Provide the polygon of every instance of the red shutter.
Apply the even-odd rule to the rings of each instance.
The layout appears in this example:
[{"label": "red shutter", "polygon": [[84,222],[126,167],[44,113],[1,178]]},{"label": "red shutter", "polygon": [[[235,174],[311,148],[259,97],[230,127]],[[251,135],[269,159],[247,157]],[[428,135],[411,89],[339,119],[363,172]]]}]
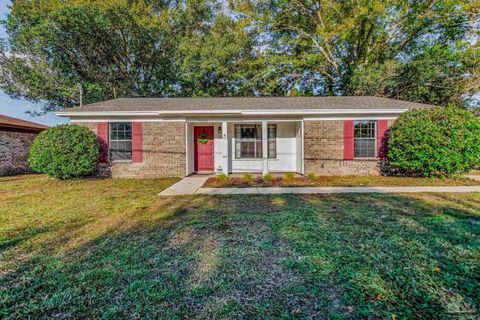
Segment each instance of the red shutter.
[{"label": "red shutter", "polygon": [[344,160],[353,160],[354,158],[354,121],[352,120],[344,120]]},{"label": "red shutter", "polygon": [[140,122],[133,122],[132,125],[132,162],[135,163],[139,163],[143,162],[143,140],[142,123]]},{"label": "red shutter", "polygon": [[106,122],[98,122],[97,125],[97,135],[100,146],[100,162],[103,163],[107,163],[108,161],[108,123]]},{"label": "red shutter", "polygon": [[388,148],[387,150],[388,144],[387,146],[388,140],[388,120],[378,120],[377,123],[377,138],[378,158],[381,160],[386,160],[387,158]]}]

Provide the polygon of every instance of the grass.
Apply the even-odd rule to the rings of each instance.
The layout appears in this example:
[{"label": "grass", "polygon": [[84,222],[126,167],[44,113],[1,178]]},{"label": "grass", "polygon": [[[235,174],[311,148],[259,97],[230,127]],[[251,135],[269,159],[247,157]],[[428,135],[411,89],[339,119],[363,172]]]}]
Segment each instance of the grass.
[{"label": "grass", "polygon": [[216,188],[227,187],[298,187],[307,186],[330,187],[352,187],[363,186],[367,187],[378,186],[469,186],[480,185],[480,181],[460,177],[456,178],[421,178],[405,177],[383,176],[313,176],[305,177],[286,175],[283,177],[279,176],[270,180],[255,178],[247,180],[241,177],[234,176],[229,179],[226,175],[221,179],[214,177],[209,178],[204,185],[204,187]]},{"label": "grass", "polygon": [[193,318],[266,319],[326,318],[332,319],[477,318],[480,310],[480,194],[424,194],[394,195],[372,194],[357,195],[193,196],[161,198],[156,194],[176,180],[172,179],[133,180],[90,180],[71,182],[54,181],[41,176],[0,177],[0,319],[85,318],[152,318],[175,319]]}]

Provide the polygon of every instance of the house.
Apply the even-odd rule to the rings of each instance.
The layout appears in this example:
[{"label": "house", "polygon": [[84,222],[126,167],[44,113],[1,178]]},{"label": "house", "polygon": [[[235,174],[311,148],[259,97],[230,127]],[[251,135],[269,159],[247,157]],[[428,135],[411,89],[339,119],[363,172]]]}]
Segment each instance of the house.
[{"label": "house", "polygon": [[0,116],[0,176],[23,173],[31,171],[28,165],[28,155],[30,146],[38,133],[48,128],[48,126],[46,126],[32,122],[1,115]]},{"label": "house", "polygon": [[138,177],[185,176],[195,173],[243,173],[294,172],[305,174],[312,172],[318,175],[378,175],[385,158],[385,142],[387,129],[400,114],[410,109],[427,108],[432,106],[410,102],[376,97],[343,97],[273,97],[251,98],[123,98],[96,103],[57,112],[58,116],[69,117],[71,123],[87,127],[97,134],[102,143],[102,163],[109,164],[113,177]]}]

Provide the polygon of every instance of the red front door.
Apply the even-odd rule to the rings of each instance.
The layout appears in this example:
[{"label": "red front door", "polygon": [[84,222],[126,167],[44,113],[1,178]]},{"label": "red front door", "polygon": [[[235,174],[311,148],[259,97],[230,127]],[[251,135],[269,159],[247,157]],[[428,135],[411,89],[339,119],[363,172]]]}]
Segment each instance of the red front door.
[{"label": "red front door", "polygon": [[194,129],[194,167],[196,172],[207,171],[214,171],[214,126],[195,126]]}]

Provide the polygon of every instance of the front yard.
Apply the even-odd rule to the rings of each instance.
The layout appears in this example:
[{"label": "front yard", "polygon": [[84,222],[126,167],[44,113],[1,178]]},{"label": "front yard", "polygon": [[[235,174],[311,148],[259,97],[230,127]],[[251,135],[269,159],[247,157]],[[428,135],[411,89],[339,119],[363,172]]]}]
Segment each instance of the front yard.
[{"label": "front yard", "polygon": [[55,181],[39,175],[0,178],[0,319],[29,318],[165,318],[249,318],[256,319],[279,318],[377,318],[390,319],[413,318],[478,318],[480,309],[480,193],[462,194],[431,194],[387,195],[379,194],[312,196],[306,195],[254,196],[193,196],[162,198],[157,193],[172,184],[176,179]]}]

